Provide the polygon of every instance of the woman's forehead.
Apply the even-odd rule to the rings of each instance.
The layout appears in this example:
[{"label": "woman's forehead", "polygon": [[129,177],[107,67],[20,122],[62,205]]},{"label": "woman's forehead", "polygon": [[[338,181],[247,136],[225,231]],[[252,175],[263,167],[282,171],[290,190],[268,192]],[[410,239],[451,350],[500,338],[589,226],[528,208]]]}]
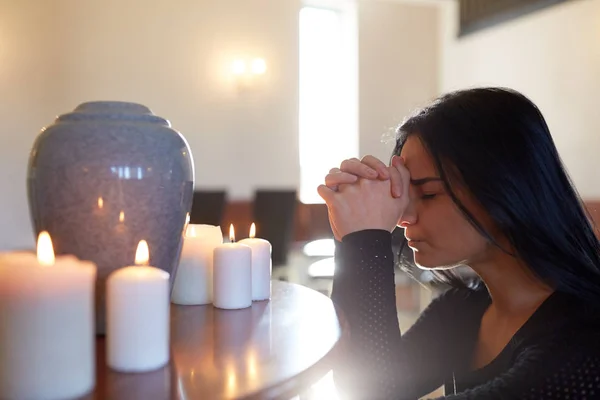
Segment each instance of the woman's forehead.
[{"label": "woman's forehead", "polygon": [[404,158],[407,168],[412,176],[417,179],[427,177],[438,176],[433,160],[417,135],[412,135],[407,138],[400,155]]}]

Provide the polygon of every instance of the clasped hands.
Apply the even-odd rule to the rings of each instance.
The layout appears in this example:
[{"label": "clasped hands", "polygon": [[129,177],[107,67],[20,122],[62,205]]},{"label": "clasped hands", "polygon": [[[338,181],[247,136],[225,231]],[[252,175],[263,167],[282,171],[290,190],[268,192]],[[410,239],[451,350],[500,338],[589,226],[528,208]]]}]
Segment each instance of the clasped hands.
[{"label": "clasped hands", "polygon": [[373,156],[366,156],[359,160],[355,158],[344,160],[339,167],[331,169],[325,179],[325,184],[318,187],[318,192],[328,206],[330,224],[336,240],[341,241],[344,236],[357,231],[369,229],[380,229],[390,231],[394,229],[408,205],[409,199],[409,191],[410,175],[401,157],[393,156],[390,166],[385,165],[382,161]]}]

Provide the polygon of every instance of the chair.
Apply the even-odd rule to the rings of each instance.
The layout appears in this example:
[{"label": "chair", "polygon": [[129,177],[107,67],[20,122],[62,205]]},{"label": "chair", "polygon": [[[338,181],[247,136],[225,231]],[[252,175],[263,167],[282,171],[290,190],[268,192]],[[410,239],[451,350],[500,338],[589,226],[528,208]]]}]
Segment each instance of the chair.
[{"label": "chair", "polygon": [[272,248],[272,258],[273,266],[283,265],[287,263],[289,249],[294,237],[294,229],[295,213],[297,205],[297,194],[296,190],[257,190],[254,197],[253,210],[254,221],[256,224],[257,236],[270,241]]},{"label": "chair", "polygon": [[195,191],[193,195],[193,201],[190,216],[190,223],[195,224],[206,224],[220,226],[222,221],[226,200],[226,192],[223,190],[218,190],[216,191]]}]

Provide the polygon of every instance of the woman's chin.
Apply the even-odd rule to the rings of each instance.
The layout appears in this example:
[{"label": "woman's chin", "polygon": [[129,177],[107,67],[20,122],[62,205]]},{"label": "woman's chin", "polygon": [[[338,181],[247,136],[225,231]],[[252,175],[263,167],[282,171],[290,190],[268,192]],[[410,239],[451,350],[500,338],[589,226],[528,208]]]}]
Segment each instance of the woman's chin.
[{"label": "woman's chin", "polygon": [[414,252],[414,259],[415,265],[419,268],[423,270],[445,270],[452,269],[458,266],[459,264],[454,263],[447,260],[437,260],[429,258],[423,254],[418,252]]},{"label": "woman's chin", "polygon": [[432,264],[432,260],[427,260],[427,257],[422,256],[422,255],[417,252],[414,252],[414,262],[417,267],[424,270],[432,270],[437,268],[439,264],[433,263]]},{"label": "woman's chin", "polygon": [[442,269],[438,267],[440,266],[431,265],[433,266],[427,265],[426,265],[419,263],[415,262],[416,265],[419,269],[424,270],[435,270]]}]

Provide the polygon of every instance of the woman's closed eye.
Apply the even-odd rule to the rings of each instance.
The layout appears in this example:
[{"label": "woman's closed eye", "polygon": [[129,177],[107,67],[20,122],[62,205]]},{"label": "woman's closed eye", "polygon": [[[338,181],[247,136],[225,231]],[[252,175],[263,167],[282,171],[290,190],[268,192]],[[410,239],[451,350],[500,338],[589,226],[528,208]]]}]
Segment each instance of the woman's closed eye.
[{"label": "woman's closed eye", "polygon": [[426,186],[432,186],[430,187],[419,187],[417,192],[421,200],[431,200],[437,197],[441,194],[445,193],[446,192],[442,189],[444,188],[438,187],[441,185],[433,184],[429,184]]},{"label": "woman's closed eye", "polygon": [[411,184],[416,190],[418,195],[421,200],[431,200],[435,198],[440,194],[445,192],[443,186],[441,178],[437,177],[424,177],[426,178],[414,179],[411,178]]}]

